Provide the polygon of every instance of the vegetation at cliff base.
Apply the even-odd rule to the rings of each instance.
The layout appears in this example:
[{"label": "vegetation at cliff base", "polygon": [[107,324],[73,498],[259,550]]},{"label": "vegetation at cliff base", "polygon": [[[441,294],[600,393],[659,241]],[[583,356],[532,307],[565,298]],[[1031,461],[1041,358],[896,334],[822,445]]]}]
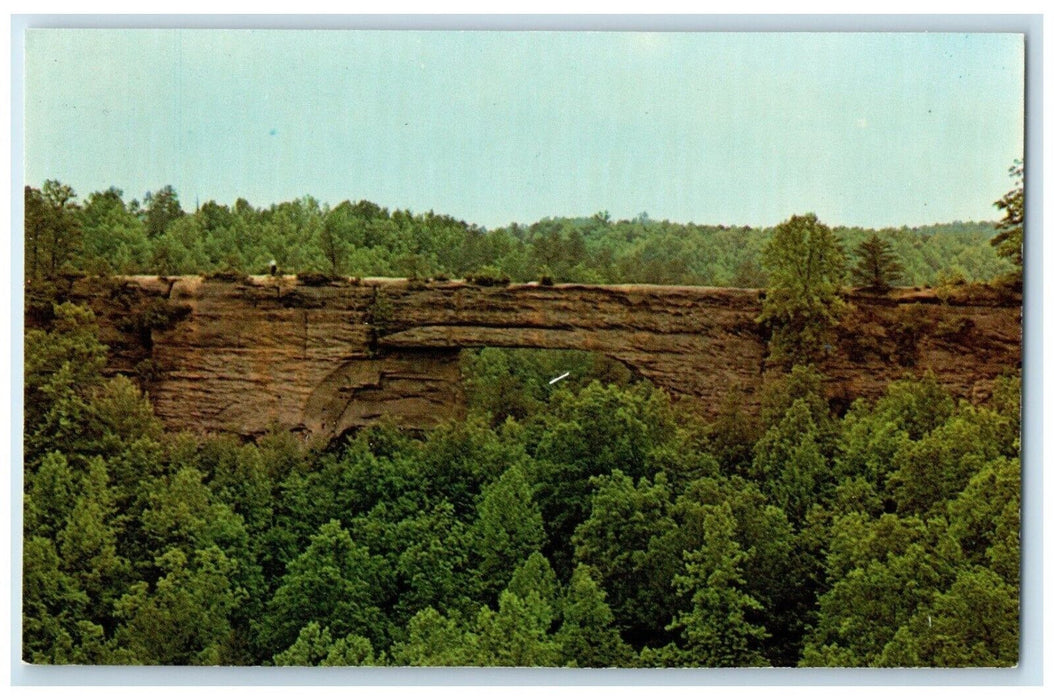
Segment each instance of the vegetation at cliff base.
[{"label": "vegetation at cliff base", "polygon": [[[879,401],[857,401],[843,417],[830,413],[817,370],[801,366],[766,383],[761,417],[732,432],[679,411],[664,392],[589,354],[487,349],[465,353],[464,361],[470,417],[416,437],[383,425],[360,432],[330,449],[312,447],[281,431],[246,444],[231,438],[165,433],[135,382],[101,374],[106,357],[90,311],[62,303],[46,327],[27,331],[23,605],[23,657],[33,663],[303,665],[795,666],[1012,665],[1017,662],[1020,482],[1019,379],[1009,374],[984,405],[957,402],[926,376],[893,383]],[[550,386],[553,367],[574,367],[572,378]]]},{"label": "vegetation at cliff base", "polygon": [[[973,402],[956,398],[923,370],[890,383],[879,398],[832,404],[820,366],[851,307],[850,281],[871,299],[898,284],[960,289],[965,281],[1019,281],[1023,217],[1021,184],[1000,201],[1005,220],[877,231],[826,226],[815,214],[796,215],[766,230],[608,217],[561,218],[487,231],[446,216],[389,210],[365,201],[327,206],[309,197],[264,208],[208,202],[187,213],[171,186],[130,202],[114,188],[79,201],[70,187],[51,181],[25,191],[27,328],[25,333],[22,658],[36,664],[201,665],[679,667],[804,666],[1013,666],[1019,661],[1021,374],[1012,366]],[[736,391],[706,419],[615,360],[583,352],[482,348],[462,351],[460,362],[468,416],[427,431],[406,432],[385,421],[323,445],[278,428],[255,440],[165,431],[145,392],[153,366],[140,362],[138,381],[111,371],[93,312],[59,293],[63,277],[91,274],[206,274],[234,280],[268,272],[270,261],[318,286],[340,276],[458,277],[495,287],[519,281],[642,282],[763,288],[762,312],[751,332],[769,340],[757,411],[746,410]],[[146,340],[190,311],[172,303],[123,320]],[[910,360],[921,328],[916,306],[904,305],[891,347]],[[394,312],[382,297],[368,311],[377,335]]]}]

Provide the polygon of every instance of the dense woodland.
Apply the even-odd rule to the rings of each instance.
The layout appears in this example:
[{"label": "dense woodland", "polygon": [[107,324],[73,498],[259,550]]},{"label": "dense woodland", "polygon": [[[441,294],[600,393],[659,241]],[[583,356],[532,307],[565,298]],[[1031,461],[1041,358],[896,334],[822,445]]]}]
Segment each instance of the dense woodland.
[{"label": "dense woodland", "polygon": [[876,401],[859,400],[840,415],[832,412],[810,358],[841,313],[841,288],[851,278],[879,293],[893,284],[950,284],[1012,276],[1020,259],[1020,222],[972,223],[878,232],[828,228],[811,215],[793,217],[770,231],[651,222],[563,218],[487,232],[446,217],[387,211],[366,202],[327,208],[308,198],[259,210],[240,200],[232,209],[211,203],[184,214],[170,188],[131,204],[111,189],[77,204],[70,189],[51,182],[26,193],[26,272],[36,303],[58,273],[263,272],[273,257],[284,270],[349,275],[490,275],[520,280],[632,281],[769,287],[761,322],[772,326],[772,358],[760,415],[747,415],[734,396],[706,423],[615,362],[587,353],[486,348],[462,352],[469,418],[418,434],[382,424],[321,446],[277,429],[256,441],[166,432],[153,414],[148,396],[132,378],[105,375],[106,354],[90,311],[54,296],[49,320],[25,332],[23,657],[35,663],[142,664],[621,666],[1008,666],[1018,659],[1020,484],[1020,373],[1012,366],[980,406],[954,399],[925,374],[896,382]]},{"label": "dense woodland", "polygon": [[[37,279],[69,270],[114,274],[195,274],[221,272],[266,273],[272,259],[283,272],[353,276],[450,277],[484,274],[520,282],[549,278],[557,282],[631,282],[765,288],[770,282],[760,254],[773,229],[682,224],[650,220],[645,212],[632,220],[613,221],[604,211],[587,218],[555,218],[488,231],[447,216],[388,210],[368,201],[327,206],[310,197],[256,209],[241,198],[231,207],[210,201],[185,213],[175,191],[167,186],[139,201],[125,201],[119,189],[92,193],[80,202],[69,187],[50,180],[40,188],[25,189],[27,278]],[[917,286],[989,280],[1011,272],[1013,264],[998,255],[989,241],[998,233],[995,222],[958,222],[915,228],[884,229],[834,228],[846,249],[851,251],[873,234],[887,242],[903,269],[898,285]]]}]

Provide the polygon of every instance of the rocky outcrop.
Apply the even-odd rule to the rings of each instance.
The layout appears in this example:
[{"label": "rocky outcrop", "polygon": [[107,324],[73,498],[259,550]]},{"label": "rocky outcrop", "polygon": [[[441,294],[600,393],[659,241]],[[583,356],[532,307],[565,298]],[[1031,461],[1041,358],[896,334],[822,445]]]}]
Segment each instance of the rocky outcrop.
[{"label": "rocky outcrop", "polygon": [[[275,426],[327,438],[387,418],[408,427],[426,427],[464,412],[457,357],[461,348],[487,346],[578,349],[606,353],[681,399],[703,415],[713,415],[734,388],[748,410],[756,408],[765,366],[765,337],[755,320],[760,312],[761,291],[642,285],[519,285],[488,287],[460,283],[374,279],[304,284],[293,278],[258,277],[224,281],[190,277],[162,279],[143,277],[111,281],[84,279],[74,283],[71,295],[94,306],[112,350],[111,371],[138,372],[148,388],[157,412],[169,428],[255,435]],[[909,372],[931,372],[957,395],[982,400],[997,375],[1020,364],[1020,300],[939,298],[930,292],[902,292],[888,297],[853,296],[837,344],[830,347],[821,369],[830,377],[828,392],[837,403],[880,394],[887,383]]]}]

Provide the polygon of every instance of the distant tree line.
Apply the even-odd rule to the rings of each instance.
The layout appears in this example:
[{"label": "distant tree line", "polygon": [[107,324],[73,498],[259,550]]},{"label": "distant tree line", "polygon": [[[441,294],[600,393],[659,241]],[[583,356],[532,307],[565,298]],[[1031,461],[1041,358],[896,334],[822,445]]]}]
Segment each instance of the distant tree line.
[{"label": "distant tree line", "polygon": [[469,417],[416,436],[382,424],[326,445],[311,445],[279,429],[249,444],[227,437],[165,433],[140,385],[128,377],[105,374],[106,353],[90,310],[54,298],[25,336],[22,655],[33,663],[474,666],[1013,666],[1019,647],[1021,377],[1009,366],[984,402],[956,401],[929,376],[904,377],[874,401],[858,400],[840,415],[831,410],[817,363],[842,315],[847,277],[876,293],[926,272],[950,284],[974,274],[1019,280],[1023,210],[1018,187],[1007,195],[999,227],[971,224],[882,232],[828,228],[813,214],[796,215],[767,231],[595,218],[551,220],[489,232],[446,217],[387,211],[367,202],[327,208],[308,198],[257,211],[240,199],[232,209],[209,202],[194,213],[183,212],[171,187],[128,205],[114,189],[78,202],[70,188],[50,181],[26,192],[26,274],[40,309],[50,278],[70,272],[263,272],[272,257],[288,269],[333,274],[457,275],[766,286],[759,323],[772,331],[759,415],[746,414],[734,391],[708,422],[612,360],[584,353],[486,348],[461,355]]},{"label": "distant tree line", "polygon": [[[171,186],[129,202],[117,188],[90,194],[80,202],[70,187],[49,180],[40,188],[25,189],[25,275],[31,282],[66,272],[141,274],[265,273],[272,258],[283,272],[354,276],[445,277],[462,278],[471,275],[522,282],[545,279],[558,282],[683,284],[738,287],[767,287],[771,283],[761,253],[776,228],[684,224],[653,220],[643,213],[631,220],[613,220],[604,211],[591,217],[545,219],[528,225],[514,224],[489,231],[449,216],[387,209],[368,201],[345,201],[331,208],[308,196],[258,209],[241,198],[230,206],[210,201],[187,213]],[[878,230],[838,227],[832,229],[855,266],[858,246],[877,239],[883,251],[870,247],[872,272],[876,254],[896,261],[897,273],[885,282],[911,286],[990,280],[1013,272],[1015,258],[1001,258],[990,241],[1012,240],[1014,228],[991,222],[956,222],[922,227]],[[863,277],[852,282],[874,287],[874,278]]]}]

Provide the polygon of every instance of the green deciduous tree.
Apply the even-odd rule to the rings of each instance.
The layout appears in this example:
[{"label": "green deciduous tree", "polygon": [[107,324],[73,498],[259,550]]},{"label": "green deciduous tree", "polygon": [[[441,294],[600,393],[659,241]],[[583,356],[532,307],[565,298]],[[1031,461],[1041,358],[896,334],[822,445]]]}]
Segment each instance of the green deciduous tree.
[{"label": "green deciduous tree", "polygon": [[999,416],[985,409],[976,409],[971,406],[962,406],[954,416],[916,441],[904,441],[893,455],[888,483],[889,493],[897,504],[898,512],[924,514],[933,510],[942,511],[945,503],[953,499],[967,484],[973,475],[980,471],[983,465],[999,456],[1000,441],[996,438],[1005,427]]},{"label": "green deciduous tree", "polygon": [[[759,647],[770,663],[782,666],[794,665],[798,659],[804,627],[810,622],[819,580],[822,576],[822,562],[806,538],[796,534],[783,510],[771,504],[757,484],[740,477],[726,478],[703,478],[689,484],[678,498],[670,514],[678,526],[663,537],[669,541],[662,546],[673,560],[680,559],[683,552],[697,550],[705,544],[705,517],[713,507],[727,504],[731,509],[735,524],[735,539],[745,556],[740,565],[745,583],[742,590],[760,603],[764,608],[747,616],[749,623],[764,626],[769,635]],[[687,601],[680,601],[679,611],[687,610]]]},{"label": "green deciduous tree", "polygon": [[206,236],[200,220],[196,217],[183,216],[166,221],[164,230],[151,239],[152,245],[152,257],[150,265],[155,272],[166,275],[203,273],[226,267],[222,262],[214,262],[209,259],[206,247]]},{"label": "green deciduous tree", "polygon": [[786,412],[780,421],[769,429],[756,444],[752,472],[761,487],[794,523],[802,522],[808,509],[826,496],[833,483],[827,461],[819,448],[819,430],[812,418],[806,399],[797,399]]},{"label": "green deciduous tree", "polygon": [[143,222],[124,204],[121,191],[113,187],[104,191],[91,193],[79,214],[83,232],[82,269],[93,272],[106,272],[122,274],[131,274],[147,271],[152,251]]},{"label": "green deciduous tree", "polygon": [[1014,187],[993,204],[1004,212],[1002,220],[996,225],[1000,232],[991,239],[991,244],[996,247],[997,253],[1002,257],[1010,259],[1018,268],[1018,276],[1023,262],[1024,187],[1023,181],[1024,171],[1023,161],[1017,159],[1008,171],[1015,182]]},{"label": "green deciduous tree", "polygon": [[520,466],[511,466],[499,479],[483,487],[477,512],[477,518],[470,531],[483,599],[494,597],[507,585],[510,573],[533,552],[541,549],[545,536],[541,515],[533,500],[530,486]]},{"label": "green deciduous tree", "polygon": [[539,608],[539,617],[559,618],[561,591],[556,574],[549,562],[540,552],[534,552],[523,561],[512,574],[506,590],[518,596],[523,600]]},{"label": "green deciduous tree", "polygon": [[442,501],[429,510],[402,520],[393,529],[394,540],[388,543],[388,549],[393,550],[395,575],[399,585],[398,600],[395,605],[396,620],[404,620],[425,607],[432,606],[445,612],[467,608],[475,598],[477,579],[467,567],[473,539],[467,532],[468,528],[456,518],[453,507],[448,501]]},{"label": "green deciduous tree", "polygon": [[[446,215],[385,209],[369,201],[342,202],[331,208],[308,196],[257,209],[241,198],[229,207],[209,200],[192,213],[184,213],[171,185],[146,196],[144,209],[134,200],[125,204],[116,188],[90,194],[79,213],[70,191],[57,183],[52,187],[26,190],[26,267],[31,282],[52,267],[52,253],[59,254],[56,273],[65,269],[91,272],[150,273],[263,272],[272,257],[286,271],[353,275],[462,276],[488,267],[493,275],[526,282],[545,276],[567,282],[594,283],[642,282],[762,288],[769,280],[761,265],[761,249],[774,230],[655,221],[650,219],[549,218],[527,226],[516,224],[489,231]],[[906,285],[934,284],[940,276],[978,282],[1014,269],[1009,258],[1000,258],[988,241],[1000,232],[989,222],[955,222],[924,227],[874,230],[842,226],[835,231],[852,247],[874,234],[883,236],[904,264]],[[83,246],[77,246],[77,227],[51,225],[54,211],[45,201],[45,194],[56,195],[83,230]],[[998,203],[1020,211],[1017,189]]]},{"label": "green deciduous tree", "polygon": [[576,395],[564,390],[556,392],[552,398],[550,411],[543,417],[544,432],[539,440],[535,455],[538,461],[535,491],[550,538],[546,553],[561,577],[568,578],[573,568],[571,561],[571,535],[588,514],[590,505],[591,477],[609,474],[616,469],[632,479],[649,476],[655,471],[654,451],[676,435],[676,427],[668,398],[662,393],[640,385],[624,389],[611,385],[605,387],[594,381]]},{"label": "green deciduous tree", "polygon": [[117,525],[117,512],[115,506],[115,497],[109,485],[106,465],[100,457],[89,460],[88,472],[82,480],[78,498],[69,514],[65,527],[57,534],[56,541],[63,569],[76,579],[80,588],[88,595],[91,602],[87,614],[93,622],[111,622],[112,606],[131,573],[131,565],[118,552],[118,538],[121,532]]},{"label": "green deciduous tree", "polygon": [[247,547],[247,538],[242,519],[231,511],[229,506],[218,501],[203,481],[204,475],[194,467],[182,467],[175,474],[165,475],[144,485],[143,499],[145,506],[140,517],[140,526],[144,543],[155,556],[173,547],[180,548],[187,552],[216,545],[232,556],[244,553]]},{"label": "green deciduous tree", "polygon": [[873,404],[865,400],[855,402],[842,421],[835,459],[835,472],[841,477],[862,477],[870,483],[879,497],[892,502],[888,481],[894,469],[894,456],[942,425],[955,411],[955,402],[930,374],[921,380],[903,380],[891,383],[883,396]]},{"label": "green deciduous tree", "polygon": [[1019,621],[1018,591],[989,569],[979,567],[961,570],[948,591],[937,594],[929,605],[922,606],[885,647],[876,664],[881,666],[996,667],[1014,666],[1018,661]]},{"label": "green deciduous tree", "polygon": [[392,660],[396,665],[407,666],[465,666],[473,663],[475,636],[465,629],[456,621],[443,616],[433,608],[429,607],[417,612],[407,625],[407,637],[405,641],[399,641],[392,645]]},{"label": "green deciduous tree", "polygon": [[388,635],[380,607],[383,588],[384,562],[353,542],[350,535],[335,519],[321,527],[306,550],[288,565],[288,570],[268,605],[260,633],[269,647],[278,651],[285,650],[295,642],[300,630],[311,621],[329,629],[335,638],[353,634],[365,637],[373,643],[385,643]]},{"label": "green deciduous tree", "polygon": [[503,591],[499,597],[497,613],[486,606],[478,614],[474,625],[475,645],[474,664],[482,666],[499,666],[522,667],[554,665],[558,657],[558,646],[549,633],[552,615],[547,606],[540,605],[529,597],[526,601],[510,591]]},{"label": "green deciduous tree", "polygon": [[25,252],[26,276],[30,283],[41,278],[51,278],[64,271],[80,254],[82,243],[82,229],[78,214],[79,206],[75,200],[75,193],[71,187],[54,180],[46,180],[40,191],[27,186],[24,193],[25,203]]},{"label": "green deciduous tree", "polygon": [[773,330],[771,350],[775,359],[807,362],[822,352],[829,339],[829,332],[836,323],[843,304],[838,294],[845,272],[845,261],[841,243],[837,236],[813,214],[793,216],[776,227],[762,254],[762,262],[769,275],[769,284],[759,321],[771,323]]},{"label": "green deciduous tree", "polygon": [[154,585],[142,582],[133,585],[115,605],[116,616],[123,621],[115,634],[122,651],[116,658],[117,663],[176,665],[213,665],[228,662],[231,629],[228,616],[242,600],[242,593],[232,586],[230,578],[236,566],[217,547],[195,550],[190,556],[173,547],[157,558],[156,564],[162,574]]},{"label": "green deciduous tree", "polygon": [[[85,622],[90,632],[91,623],[86,618],[86,610],[90,603],[88,596],[78,585],[76,580],[61,569],[61,563],[54,541],[42,536],[27,536],[23,545],[22,598],[22,659],[35,663],[61,663],[73,661],[76,657],[65,654],[61,650],[79,646]],[[99,659],[81,659],[87,663],[99,663]]]},{"label": "green deciduous tree", "polygon": [[31,468],[45,452],[53,450],[71,450],[80,443],[90,413],[89,395],[102,381],[102,370],[106,361],[106,347],[100,343],[93,313],[88,309],[68,303],[53,306],[54,319],[49,330],[28,329],[25,336],[25,384],[24,388],[26,463]]},{"label": "green deciduous tree", "polygon": [[827,566],[830,588],[819,597],[817,622],[806,638],[801,665],[835,665],[868,666],[878,664],[885,648],[900,628],[954,580],[956,569],[962,564],[962,552],[942,520],[923,521],[916,517],[901,518],[889,513],[873,521],[857,511],[838,518],[832,526],[828,547]]},{"label": "green deciduous tree", "polygon": [[24,504],[24,531],[27,536],[36,535],[53,539],[64,526],[76,502],[79,484],[64,455],[60,452],[54,451],[45,454],[36,472],[25,473]]},{"label": "green deciduous tree", "polygon": [[671,496],[663,474],[657,476],[654,484],[643,478],[635,485],[632,479],[618,470],[608,475],[594,478],[595,490],[592,497],[589,517],[577,528],[573,537],[575,561],[589,566],[606,592],[618,625],[630,642],[655,643],[656,620],[670,619],[673,609],[668,589],[678,566],[678,551],[669,551],[663,536],[676,526],[668,513],[671,506]]},{"label": "green deciduous tree", "polygon": [[352,634],[340,639],[334,640],[328,627],[321,628],[316,622],[311,622],[302,629],[293,645],[284,651],[274,656],[274,665],[285,666],[366,666],[381,665],[375,656],[372,646],[366,638]]},{"label": "green deciduous tree", "polygon": [[735,521],[730,506],[723,504],[719,506],[705,506],[704,527],[706,532],[704,546],[684,554],[685,573],[674,577],[674,583],[679,593],[691,600],[691,609],[678,615],[669,628],[681,630],[684,641],[684,664],[694,666],[715,667],[759,665],[766,661],[759,649],[760,642],[768,636],[764,628],[748,621],[746,616],[762,607],[759,602],[743,591],[745,582],[741,567],[746,556],[734,538]]},{"label": "green deciduous tree", "polygon": [[606,594],[590,574],[588,566],[578,565],[574,571],[567,589],[563,605],[563,621],[555,638],[560,650],[560,661],[562,665],[572,665],[580,667],[623,667],[631,664],[633,657],[632,648],[622,640],[615,624],[614,616],[606,601]]},{"label": "green deciduous tree", "polygon": [[318,229],[318,245],[326,260],[327,266],[326,272],[333,275],[340,275],[349,273],[347,266],[350,252],[356,247],[361,247],[364,241],[365,222],[355,214],[353,207],[348,201],[344,201],[325,215]]},{"label": "green deciduous tree", "polygon": [[958,541],[968,561],[973,564],[985,566],[993,570],[1012,586],[1019,586],[1020,570],[1021,471],[1019,458],[1000,457],[987,463],[974,475],[958,496],[947,504],[950,532]]}]

